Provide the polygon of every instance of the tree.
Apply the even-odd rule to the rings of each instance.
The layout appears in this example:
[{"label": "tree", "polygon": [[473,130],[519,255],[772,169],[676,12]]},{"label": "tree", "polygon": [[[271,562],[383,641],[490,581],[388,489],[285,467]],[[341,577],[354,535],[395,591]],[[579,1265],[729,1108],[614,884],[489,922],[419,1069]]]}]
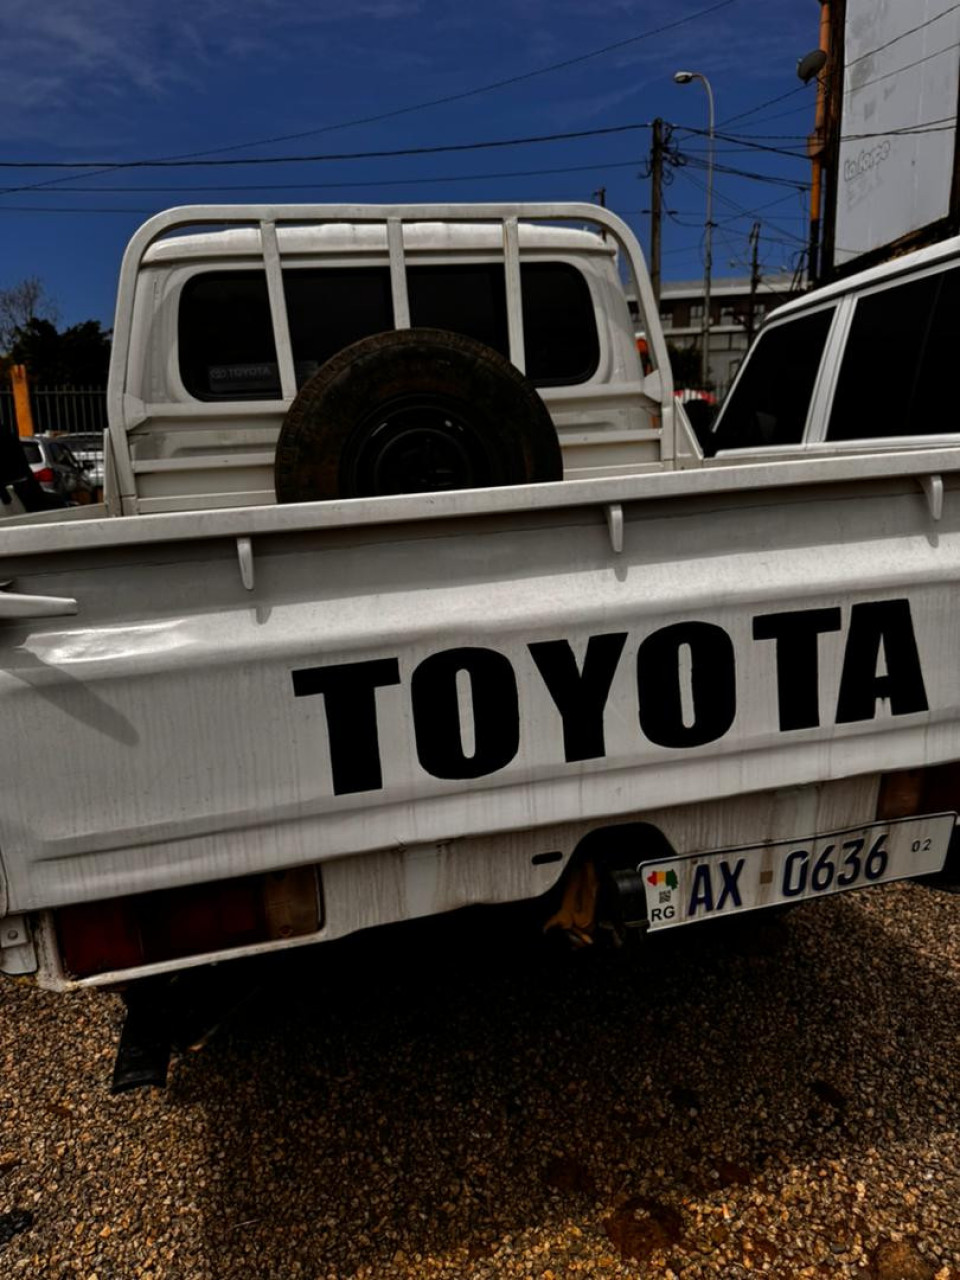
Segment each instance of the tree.
[{"label": "tree", "polygon": [[67,328],[60,333],[50,320],[33,318],[16,331],[10,350],[11,362],[25,364],[31,381],[35,384],[100,387],[106,384],[110,352],[110,332],[103,330],[99,321],[89,320]]},{"label": "tree", "polygon": [[0,355],[9,352],[16,339],[17,331],[24,328],[35,318],[42,318],[55,323],[59,318],[58,309],[47,293],[44,285],[38,277],[30,277],[0,291]]}]

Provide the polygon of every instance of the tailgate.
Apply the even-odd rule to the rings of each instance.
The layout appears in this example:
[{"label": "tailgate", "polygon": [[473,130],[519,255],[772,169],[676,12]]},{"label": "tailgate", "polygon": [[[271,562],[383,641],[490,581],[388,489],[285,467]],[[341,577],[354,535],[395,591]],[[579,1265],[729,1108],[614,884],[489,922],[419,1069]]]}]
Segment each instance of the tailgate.
[{"label": "tailgate", "polygon": [[473,834],[522,829],[960,757],[956,629],[960,551],[957,496],[949,484],[935,539],[927,506],[912,477],[810,487],[698,493],[623,503],[622,551],[600,504],[477,512],[433,519],[291,528],[288,508],[266,512],[248,545],[231,536],[131,539],[129,531],[178,516],[96,521],[73,531],[73,550],[24,553],[4,561],[17,592],[78,598],[77,616],[0,622],[0,841],[12,910],[26,910]]}]

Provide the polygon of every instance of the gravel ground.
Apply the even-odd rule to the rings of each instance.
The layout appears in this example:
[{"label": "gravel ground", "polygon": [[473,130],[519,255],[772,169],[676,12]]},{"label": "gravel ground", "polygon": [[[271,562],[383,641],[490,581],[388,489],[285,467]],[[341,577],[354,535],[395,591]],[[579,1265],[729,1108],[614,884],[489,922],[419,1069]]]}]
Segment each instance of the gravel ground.
[{"label": "gravel ground", "polygon": [[482,912],[315,950],[283,965],[204,1051],[174,1064],[169,1089],[110,1098],[107,1089],[121,1008],[114,995],[53,996],[18,982],[0,981],[0,1275],[108,1280],[290,1280],[390,1280],[395,1277],[706,1277],[857,1277],[861,1280],[960,1280],[960,897],[908,883],[801,907],[780,922],[698,927],[621,951],[564,952],[531,940],[514,915]]}]

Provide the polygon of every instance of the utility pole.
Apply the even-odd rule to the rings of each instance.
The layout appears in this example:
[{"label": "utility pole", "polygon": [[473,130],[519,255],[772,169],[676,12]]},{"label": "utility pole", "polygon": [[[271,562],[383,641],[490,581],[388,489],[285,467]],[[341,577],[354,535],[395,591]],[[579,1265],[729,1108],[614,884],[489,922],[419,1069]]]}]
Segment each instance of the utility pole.
[{"label": "utility pole", "polygon": [[[820,253],[823,238],[821,225],[824,154],[826,135],[827,101],[824,75],[822,71],[817,77],[817,93],[814,132],[808,137],[808,152],[812,165],[812,177],[810,197],[810,218],[808,260],[808,282],[811,287],[819,282],[822,272]],[[823,56],[823,66],[828,65],[831,51],[831,15],[830,0],[820,0],[821,6],[820,37],[819,48]]]},{"label": "utility pole", "polygon": [[706,391],[709,381],[709,352],[711,320],[712,236],[712,202],[715,138],[715,102],[712,87],[707,77],[701,72],[681,70],[674,73],[674,83],[684,85],[698,79],[703,85],[708,99],[708,141],[706,199],[706,214],[704,228],[704,294],[701,348],[701,388]]},{"label": "utility pole", "polygon": [[650,256],[650,275],[654,299],[659,307],[661,284],[661,246],[662,212],[663,146],[663,120],[658,117],[652,123],[652,136],[650,166],[651,193]]},{"label": "utility pole", "polygon": [[[606,208],[606,187],[602,186],[592,193],[594,201],[602,208]],[[605,228],[601,227],[600,233],[603,240],[606,241],[607,237],[607,233]]]},{"label": "utility pole", "polygon": [[756,296],[760,281],[759,260],[759,244],[761,224],[758,220],[753,224],[749,237],[749,242],[751,246],[751,267],[749,300],[745,327],[748,345],[752,344],[755,331],[755,316]]}]

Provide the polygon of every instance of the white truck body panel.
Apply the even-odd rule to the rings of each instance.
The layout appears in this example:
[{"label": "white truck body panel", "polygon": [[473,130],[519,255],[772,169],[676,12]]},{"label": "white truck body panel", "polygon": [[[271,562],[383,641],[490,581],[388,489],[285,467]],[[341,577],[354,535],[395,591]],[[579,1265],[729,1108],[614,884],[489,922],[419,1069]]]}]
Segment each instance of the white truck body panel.
[{"label": "white truck body panel", "polygon": [[[791,485],[782,467],[692,472],[633,481],[608,481],[416,498],[406,497],[240,512],[86,521],[58,530],[48,524],[6,531],[4,550],[21,594],[77,597],[78,616],[4,623],[0,688],[8,743],[47,743],[47,760],[16,750],[4,758],[0,831],[6,897],[0,912],[15,913],[307,863],[332,863],[324,875],[328,936],[356,927],[357,911],[334,905],[356,896],[367,924],[475,901],[529,896],[553,883],[562,864],[532,867],[531,856],[556,849],[569,859],[572,835],[595,822],[656,815],[677,853],[721,846],[730,833],[724,799],[957,758],[960,747],[954,628],[960,560],[960,450],[931,457],[946,477],[943,518],[933,521],[916,455],[884,459],[876,478],[835,461],[833,483],[814,483],[797,468]],[[517,682],[520,735],[514,756],[478,779],[436,778],[419,761],[410,692],[412,672],[435,655],[466,647],[502,654]],[[294,696],[293,671],[396,659],[400,681],[376,690],[382,784],[337,795],[333,786],[328,697]],[[837,724],[838,690],[846,664],[853,608],[905,600],[928,705],[892,708],[887,697],[870,698],[863,718]],[[603,714],[604,756],[566,761],[562,717],[530,655],[530,643],[567,640],[581,666],[589,636],[627,633]],[[653,655],[640,684],[677,687],[686,728],[703,723],[716,681],[726,679],[722,636],[732,643],[735,710],[727,727],[722,714],[704,744],[666,747],[651,740],[638,719],[637,649],[652,635],[689,621],[708,625],[720,648]],[[779,723],[776,642],[752,638],[755,617],[812,609],[840,609],[840,629],[819,636],[816,727],[783,731]],[[801,836],[796,804],[776,811],[762,799],[737,819],[738,839]],[[458,683],[463,756],[479,750],[469,685]],[[620,499],[624,550],[614,552],[603,502]],[[236,539],[251,536],[253,589],[246,588]],[[38,808],[33,780],[39,765],[58,779]],[[853,784],[869,819],[876,782]],[[889,652],[863,678],[882,679]]]}]

